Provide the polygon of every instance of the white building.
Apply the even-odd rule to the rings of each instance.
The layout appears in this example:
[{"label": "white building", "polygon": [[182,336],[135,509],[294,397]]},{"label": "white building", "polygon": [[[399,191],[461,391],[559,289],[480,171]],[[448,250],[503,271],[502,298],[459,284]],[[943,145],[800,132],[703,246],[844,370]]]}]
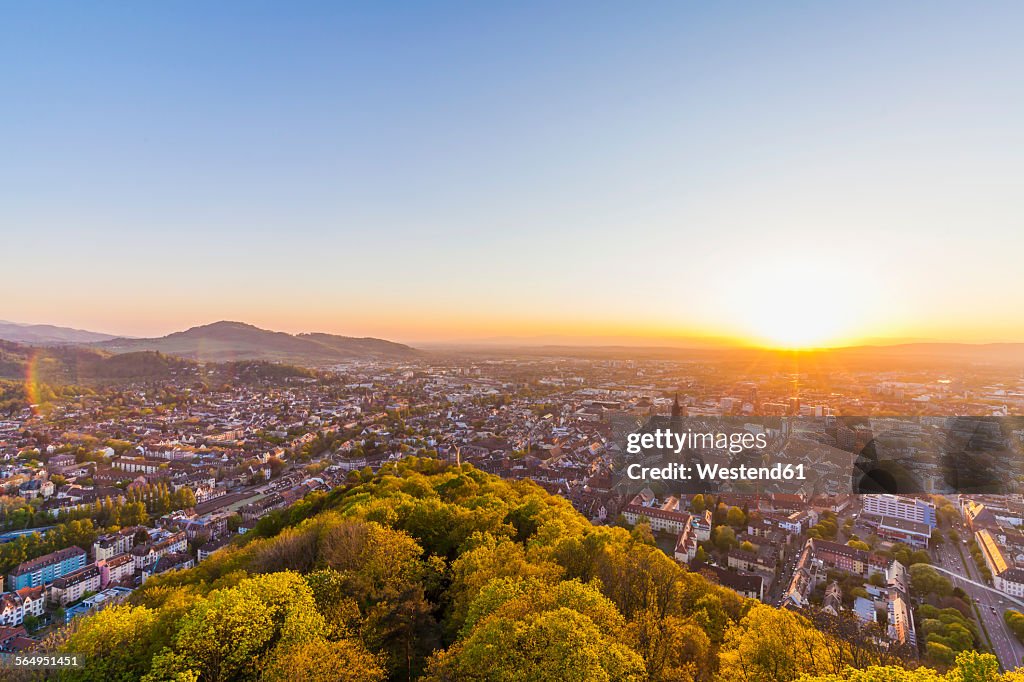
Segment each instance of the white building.
[{"label": "white building", "polygon": [[22,624],[25,617],[30,615],[38,617],[43,615],[45,603],[45,587],[39,586],[37,587],[27,587],[17,591],[0,594],[0,625],[13,627]]},{"label": "white building", "polygon": [[936,509],[933,503],[920,499],[888,494],[870,494],[863,496],[863,513],[875,516],[896,518],[926,524],[931,529],[936,528]]}]

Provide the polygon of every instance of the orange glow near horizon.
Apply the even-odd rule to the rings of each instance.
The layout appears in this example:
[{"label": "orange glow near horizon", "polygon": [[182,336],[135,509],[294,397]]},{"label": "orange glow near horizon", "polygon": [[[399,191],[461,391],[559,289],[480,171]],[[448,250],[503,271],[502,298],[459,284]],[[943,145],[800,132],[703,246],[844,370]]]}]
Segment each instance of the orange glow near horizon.
[{"label": "orange glow near horizon", "polygon": [[[716,319],[666,322],[635,316],[625,320],[554,317],[503,311],[504,315],[392,309],[387,312],[353,310],[342,313],[296,308],[280,311],[244,307],[234,312],[218,309],[173,312],[166,306],[137,315],[112,317],[107,310],[94,321],[80,309],[73,320],[56,315],[8,316],[27,324],[53,324],[124,336],[157,337],[222,320],[235,320],[265,329],[290,333],[320,332],[356,337],[369,336],[413,344],[420,344],[595,345],[700,347],[753,347],[782,350],[805,350],[868,344],[904,343],[911,341],[978,343],[1014,342],[1024,338],[1024,330],[965,324],[955,329],[908,319],[897,325],[881,317],[876,310],[868,311],[867,301],[835,287],[822,286],[791,289],[787,295],[754,297],[737,287],[736,291],[720,291],[716,299]],[[787,286],[777,282],[764,289]]]},{"label": "orange glow near horizon", "polygon": [[531,305],[526,291],[521,298],[507,296],[501,307],[463,298],[456,309],[442,298],[433,303],[408,299],[386,302],[339,302],[328,295],[316,295],[300,301],[285,294],[244,296],[237,292],[227,301],[184,300],[168,291],[148,298],[132,297],[93,311],[85,300],[75,307],[74,317],[67,315],[66,303],[56,302],[48,306],[33,300],[29,308],[0,311],[0,317],[28,324],[53,324],[124,336],[156,337],[221,320],[241,321],[265,329],[290,333],[321,332],[355,337],[370,336],[412,344],[599,345],[696,347],[754,347],[789,350],[925,341],[976,343],[1021,341],[1024,337],[1024,327],[993,308],[995,302],[976,301],[971,311],[952,316],[946,309],[903,303],[887,286],[842,276],[819,264],[824,261],[806,253],[766,257],[762,267],[746,267],[740,275],[725,273],[719,281],[710,276],[705,289],[679,295],[672,291],[635,300],[615,300],[604,309],[589,298],[553,306]]}]

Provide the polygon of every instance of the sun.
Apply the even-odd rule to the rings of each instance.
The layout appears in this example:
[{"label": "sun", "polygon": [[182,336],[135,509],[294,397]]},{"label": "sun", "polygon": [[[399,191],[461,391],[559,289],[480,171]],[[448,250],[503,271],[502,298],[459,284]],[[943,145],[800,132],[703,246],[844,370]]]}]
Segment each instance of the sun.
[{"label": "sun", "polygon": [[750,311],[744,320],[744,324],[752,341],[759,345],[788,350],[812,349],[841,344],[848,334],[847,325],[841,311],[832,308],[826,300],[817,305],[808,305],[804,302],[783,299],[771,303],[767,302]]},{"label": "sun", "polygon": [[772,348],[798,350],[846,345],[863,336],[864,325],[869,318],[874,298],[872,287],[827,267],[827,260],[788,254],[783,258],[766,263],[722,293],[721,304],[738,336],[753,345]]}]

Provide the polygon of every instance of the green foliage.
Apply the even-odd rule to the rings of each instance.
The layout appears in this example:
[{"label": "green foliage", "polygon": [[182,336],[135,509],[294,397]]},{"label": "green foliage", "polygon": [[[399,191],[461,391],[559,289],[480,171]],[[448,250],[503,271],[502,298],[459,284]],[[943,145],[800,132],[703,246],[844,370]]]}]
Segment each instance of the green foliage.
[{"label": "green foliage", "polygon": [[90,519],[80,519],[57,525],[44,535],[37,533],[20,536],[13,541],[0,545],[0,574],[6,574],[21,563],[44,555],[54,551],[74,545],[88,551],[98,534],[98,530]]},{"label": "green foliage", "polygon": [[[96,652],[96,664],[79,679],[206,680],[631,680],[705,682],[715,679],[791,680],[803,673],[837,673],[846,665],[878,663],[880,658],[816,629],[801,616],[746,600],[681,566],[650,542],[649,532],[591,525],[564,499],[548,495],[532,482],[507,482],[468,466],[450,467],[436,460],[409,458],[375,473],[358,474],[350,486],[309,498],[268,518],[272,520],[194,568],[153,577],[133,595],[130,606],[116,607],[80,621],[61,649]],[[936,635],[960,645],[974,634],[961,632],[948,610],[934,610]],[[736,544],[734,528],[719,522],[714,535],[722,548]],[[831,670],[812,654],[811,646],[828,648]],[[730,511],[717,504],[715,508],[727,522]],[[98,635],[107,629],[114,634],[106,642]]]},{"label": "green foliage", "polygon": [[824,512],[817,524],[809,529],[808,534],[811,537],[834,540],[836,539],[838,532],[837,518],[833,512]]},{"label": "green foliage", "polygon": [[1014,609],[1010,609],[1004,612],[1004,620],[1019,641],[1024,642],[1024,614]]},{"label": "green foliage", "polygon": [[1023,682],[1024,676],[1019,672],[1011,672],[1000,674],[997,659],[992,655],[971,651],[967,651],[954,655],[941,645],[928,644],[927,652],[930,657],[941,657],[954,666],[944,674],[928,668],[919,668],[911,670],[890,666],[872,666],[861,670],[847,669],[838,674],[816,675],[807,675],[799,678],[800,682]]},{"label": "green foliage", "polygon": [[911,565],[909,570],[911,581],[911,592],[918,597],[925,597],[929,595],[936,595],[942,597],[950,596],[954,590],[951,582],[932,567],[925,564],[918,563]]}]

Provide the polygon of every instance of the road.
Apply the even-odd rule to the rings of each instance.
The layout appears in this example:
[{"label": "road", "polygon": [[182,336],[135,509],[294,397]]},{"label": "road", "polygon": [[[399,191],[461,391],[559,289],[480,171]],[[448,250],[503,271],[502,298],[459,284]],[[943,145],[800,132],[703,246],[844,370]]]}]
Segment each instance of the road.
[{"label": "road", "polygon": [[1005,610],[1016,607],[1024,611],[1017,601],[987,586],[970,557],[967,547],[961,543],[962,556],[955,545],[948,541],[935,549],[933,553],[936,560],[936,567],[953,580],[954,584],[964,590],[976,603],[982,619],[992,641],[994,652],[1004,669],[1011,670],[1024,665],[1024,646],[1017,640],[1004,621],[1003,614]]}]

